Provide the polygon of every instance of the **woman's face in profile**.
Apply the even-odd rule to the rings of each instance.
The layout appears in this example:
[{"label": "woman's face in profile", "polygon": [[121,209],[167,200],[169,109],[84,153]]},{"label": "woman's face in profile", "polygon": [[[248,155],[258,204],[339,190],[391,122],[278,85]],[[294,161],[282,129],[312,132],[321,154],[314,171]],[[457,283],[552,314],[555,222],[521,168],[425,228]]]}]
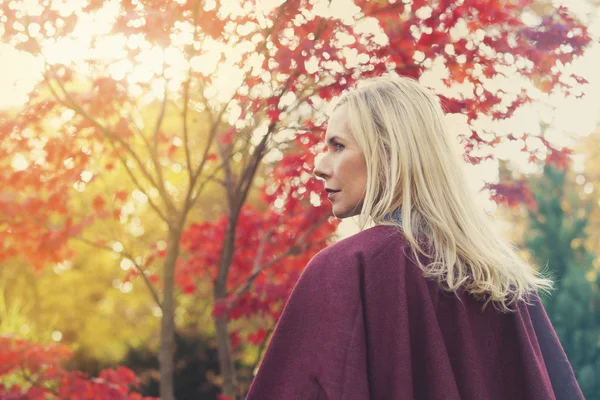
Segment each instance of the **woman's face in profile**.
[{"label": "woman's face in profile", "polygon": [[329,199],[332,204],[332,212],[338,218],[346,218],[359,214],[364,200],[367,177],[367,171],[365,159],[362,151],[349,131],[346,123],[347,119],[347,105],[338,108],[332,115],[329,121],[326,135],[327,151],[316,166],[314,172],[317,177],[324,180]]}]

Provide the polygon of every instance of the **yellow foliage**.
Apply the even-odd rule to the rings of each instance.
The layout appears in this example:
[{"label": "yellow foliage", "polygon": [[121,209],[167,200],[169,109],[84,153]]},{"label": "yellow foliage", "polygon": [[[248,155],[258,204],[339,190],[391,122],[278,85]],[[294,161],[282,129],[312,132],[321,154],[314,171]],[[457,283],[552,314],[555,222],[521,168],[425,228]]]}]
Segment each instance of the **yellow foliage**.
[{"label": "yellow foliage", "polygon": [[591,270],[587,272],[585,276],[587,280],[591,282],[595,282],[597,279],[597,273],[595,270]]}]

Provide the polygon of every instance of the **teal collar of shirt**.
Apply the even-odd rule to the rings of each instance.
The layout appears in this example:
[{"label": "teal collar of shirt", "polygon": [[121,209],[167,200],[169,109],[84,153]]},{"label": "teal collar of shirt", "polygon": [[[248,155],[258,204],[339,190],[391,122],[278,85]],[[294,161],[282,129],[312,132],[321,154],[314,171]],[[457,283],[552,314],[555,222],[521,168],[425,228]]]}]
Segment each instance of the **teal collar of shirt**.
[{"label": "teal collar of shirt", "polygon": [[400,206],[393,211],[389,214],[384,217],[384,221],[392,221],[396,223],[400,226],[402,225],[402,210]]}]

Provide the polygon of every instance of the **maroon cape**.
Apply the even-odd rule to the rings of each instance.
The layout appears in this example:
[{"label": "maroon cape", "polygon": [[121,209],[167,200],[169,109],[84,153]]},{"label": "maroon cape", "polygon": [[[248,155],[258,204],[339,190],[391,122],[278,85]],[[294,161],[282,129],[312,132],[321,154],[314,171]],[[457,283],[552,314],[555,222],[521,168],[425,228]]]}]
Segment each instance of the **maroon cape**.
[{"label": "maroon cape", "polygon": [[429,399],[434,400],[515,400],[584,399],[572,369],[538,297],[532,306],[521,304],[517,312],[501,314],[491,306],[482,311],[482,305],[464,293],[457,296],[443,292],[435,282],[424,278],[421,271],[407,256],[407,243],[400,231],[392,227],[376,226],[337,243],[318,253],[307,266],[290,297],[248,394],[246,400],[359,400]]}]

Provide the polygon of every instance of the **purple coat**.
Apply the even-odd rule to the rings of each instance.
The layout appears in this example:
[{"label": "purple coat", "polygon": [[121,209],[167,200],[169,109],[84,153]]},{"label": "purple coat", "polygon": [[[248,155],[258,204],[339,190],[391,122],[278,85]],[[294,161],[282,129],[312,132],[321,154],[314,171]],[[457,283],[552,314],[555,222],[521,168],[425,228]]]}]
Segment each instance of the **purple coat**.
[{"label": "purple coat", "polygon": [[482,312],[482,304],[462,293],[457,296],[442,291],[436,282],[424,278],[420,269],[406,256],[408,245],[401,232],[392,227],[376,226],[339,242],[318,253],[307,266],[292,293],[277,326],[246,400],[486,400],[517,400],[584,399],[569,363],[539,299],[531,307],[521,303],[516,313],[500,314],[490,305]]}]

